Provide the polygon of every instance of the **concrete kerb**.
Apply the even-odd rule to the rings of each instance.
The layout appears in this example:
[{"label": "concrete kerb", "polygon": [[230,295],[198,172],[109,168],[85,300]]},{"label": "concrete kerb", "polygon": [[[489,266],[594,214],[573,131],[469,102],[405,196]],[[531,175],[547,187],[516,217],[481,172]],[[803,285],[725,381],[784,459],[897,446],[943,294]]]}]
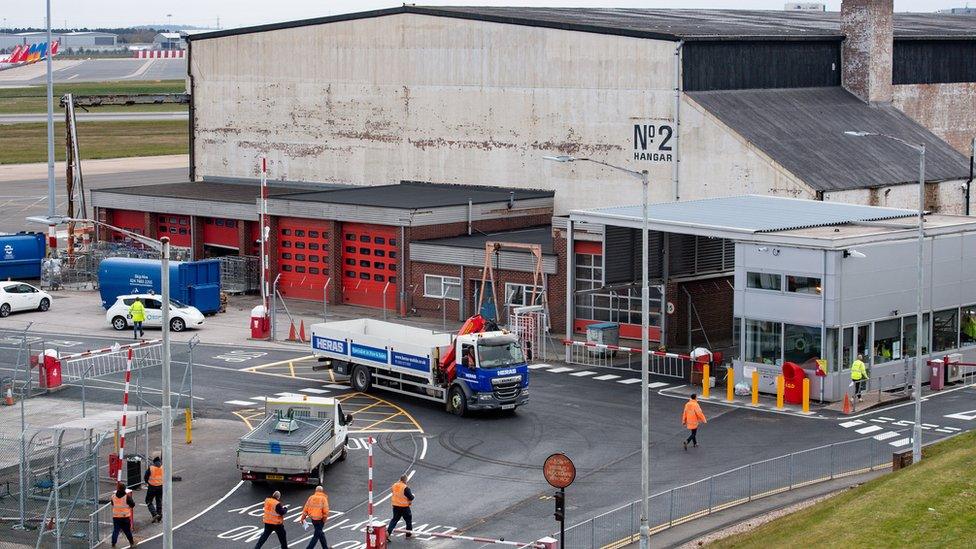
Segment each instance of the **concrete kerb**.
[{"label": "concrete kerb", "polygon": [[[729,402],[725,398],[724,393],[720,395],[714,394],[708,398],[702,397],[700,387],[688,385],[682,385],[658,390],[659,395],[672,398],[687,399],[692,393],[696,393],[700,402],[727,407],[744,409],[768,413],[815,419],[836,419],[822,414],[825,406],[812,402],[810,407],[817,409],[807,413],[802,412],[798,407],[787,405],[783,410],[775,408],[775,397],[760,395],[760,405],[753,405],[745,400]],[[839,414],[838,418],[848,417]]]}]

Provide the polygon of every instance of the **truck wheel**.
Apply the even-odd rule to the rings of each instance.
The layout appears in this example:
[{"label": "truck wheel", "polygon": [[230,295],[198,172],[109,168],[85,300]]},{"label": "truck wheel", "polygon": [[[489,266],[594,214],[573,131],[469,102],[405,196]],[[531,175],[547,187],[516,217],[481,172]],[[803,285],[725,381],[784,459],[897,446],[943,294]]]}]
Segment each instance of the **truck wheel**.
[{"label": "truck wheel", "polygon": [[350,382],[353,389],[360,392],[367,392],[371,386],[371,375],[367,367],[358,364],[353,370]]},{"label": "truck wheel", "polygon": [[463,390],[459,386],[454,385],[449,392],[448,401],[449,411],[458,416],[464,416],[467,410],[466,396]]},{"label": "truck wheel", "polygon": [[124,330],[128,328],[127,322],[125,318],[121,316],[117,316],[112,319],[112,326],[115,330],[120,331]]},{"label": "truck wheel", "polygon": [[326,466],[324,462],[319,464],[317,473],[318,477],[318,485],[324,485],[324,481],[325,473]]},{"label": "truck wheel", "polygon": [[341,462],[346,460],[348,451],[347,446],[343,445],[340,455],[338,459]]}]

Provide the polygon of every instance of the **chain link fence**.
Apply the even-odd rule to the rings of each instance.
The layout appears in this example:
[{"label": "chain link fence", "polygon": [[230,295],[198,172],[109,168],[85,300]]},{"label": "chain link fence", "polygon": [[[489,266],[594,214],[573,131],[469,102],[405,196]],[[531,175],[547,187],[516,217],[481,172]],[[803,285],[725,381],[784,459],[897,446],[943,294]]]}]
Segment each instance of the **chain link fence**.
[{"label": "chain link fence", "polygon": [[[890,467],[892,462],[892,449],[887,443],[869,437],[809,449],[749,464],[653,495],[650,499],[648,525],[652,533],[747,502],[805,486],[838,478]],[[622,547],[638,540],[641,509],[641,501],[635,501],[566,529],[564,547],[571,549],[593,549]]]},{"label": "chain link fence", "polygon": [[[41,287],[48,290],[71,289],[98,289],[98,272],[101,262],[107,258],[132,258],[159,259],[159,252],[137,245],[126,243],[100,241],[93,243],[88,250],[76,250],[69,254],[67,250],[59,250],[59,257],[46,259],[42,262]],[[185,248],[171,248],[171,261],[188,261],[190,257],[190,250]]]}]

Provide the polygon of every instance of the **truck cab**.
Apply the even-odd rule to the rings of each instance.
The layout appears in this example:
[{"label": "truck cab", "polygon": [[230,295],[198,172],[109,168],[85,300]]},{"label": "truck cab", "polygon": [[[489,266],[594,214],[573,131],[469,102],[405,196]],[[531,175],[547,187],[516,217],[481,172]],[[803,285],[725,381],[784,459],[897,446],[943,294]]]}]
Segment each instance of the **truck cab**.
[{"label": "truck cab", "polygon": [[503,331],[493,331],[457,336],[455,343],[456,377],[449,392],[447,404],[449,411],[462,416],[466,410],[496,409],[512,410],[528,401],[528,366],[517,338],[514,334]]}]

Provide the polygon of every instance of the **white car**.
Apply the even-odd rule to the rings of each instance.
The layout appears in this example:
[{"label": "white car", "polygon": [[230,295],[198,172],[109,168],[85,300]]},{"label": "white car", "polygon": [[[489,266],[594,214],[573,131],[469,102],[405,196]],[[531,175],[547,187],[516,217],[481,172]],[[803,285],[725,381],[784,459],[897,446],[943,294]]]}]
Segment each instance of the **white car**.
[{"label": "white car", "polygon": [[45,311],[49,310],[51,303],[51,296],[38,288],[29,284],[17,282],[0,283],[0,318],[9,316],[11,312],[31,310]]},{"label": "white car", "polygon": [[[117,297],[115,303],[106,311],[106,319],[114,329],[120,331],[133,328],[129,308],[136,299],[140,297],[145,308],[145,319],[142,327],[162,327],[162,298],[156,294],[132,294]],[[204,315],[196,308],[171,299],[170,316],[170,329],[174,332],[180,332],[189,327],[201,327],[204,323]]]}]

